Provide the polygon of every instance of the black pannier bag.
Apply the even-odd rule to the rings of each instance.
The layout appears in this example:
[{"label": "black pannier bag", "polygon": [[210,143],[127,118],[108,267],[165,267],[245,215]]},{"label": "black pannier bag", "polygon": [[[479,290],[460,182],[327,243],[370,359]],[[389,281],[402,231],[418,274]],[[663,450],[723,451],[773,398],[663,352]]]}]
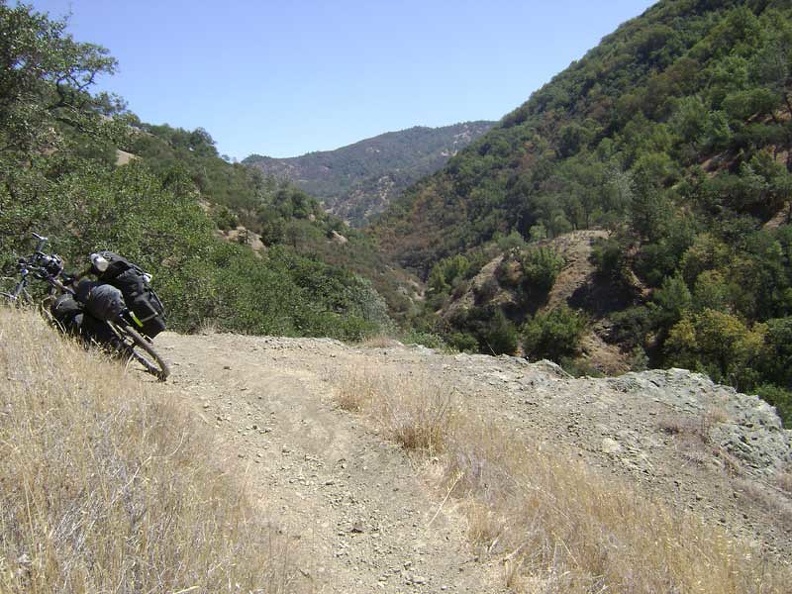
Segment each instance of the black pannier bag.
[{"label": "black pannier bag", "polygon": [[[51,313],[63,331],[69,334],[82,337],[87,345],[94,341],[104,344],[111,344],[116,338],[104,322],[97,318],[94,314],[84,315],[88,308],[70,293],[65,293],[57,298],[51,307]],[[87,285],[83,284],[83,291],[90,290],[89,285],[98,284],[89,282]],[[119,291],[110,285],[104,285],[114,290]],[[93,295],[94,300],[99,299],[98,295]],[[118,299],[123,299],[119,293]]]},{"label": "black pannier bag", "polygon": [[69,293],[65,293],[57,298],[51,305],[51,312],[54,318],[65,332],[72,334],[79,334],[83,318],[83,306]]},{"label": "black pannier bag", "polygon": [[142,334],[153,338],[166,328],[164,308],[159,298],[150,285],[151,276],[125,258],[113,252],[107,251],[102,251],[91,255],[92,270],[99,280],[108,283],[121,291],[134,323]]},{"label": "black pannier bag", "polygon": [[79,282],[76,292],[77,300],[84,305],[84,309],[92,316],[97,319],[103,321],[115,321],[125,308],[125,299],[120,289],[109,283],[98,281],[90,281],[86,279]]}]

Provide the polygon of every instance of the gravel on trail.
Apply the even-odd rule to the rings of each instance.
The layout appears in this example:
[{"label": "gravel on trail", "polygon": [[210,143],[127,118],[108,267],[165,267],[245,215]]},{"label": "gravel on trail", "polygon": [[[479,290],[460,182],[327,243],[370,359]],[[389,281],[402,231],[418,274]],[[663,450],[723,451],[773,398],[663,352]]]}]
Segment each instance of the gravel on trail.
[{"label": "gravel on trail", "polygon": [[295,339],[224,334],[181,335],[165,332],[156,338],[157,347],[172,364],[173,374],[160,389],[193,409],[235,453],[245,470],[245,481],[264,514],[291,536],[304,553],[299,570],[315,591],[355,593],[444,592],[506,593],[502,567],[492,560],[478,559],[466,541],[466,520],[427,477],[432,473],[431,462],[419,462],[371,431],[362,419],[339,408],[334,397],[348,376],[374,370],[400,376],[421,375],[443,383],[478,413],[546,442],[569,448],[595,471],[629,482],[674,507],[691,511],[761,545],[766,551],[783,556],[792,546],[792,495],[779,485],[779,478],[792,473],[792,431],[783,429],[772,408],[759,399],[713,383],[704,376],[679,369],[646,371],[608,378],[573,378],[551,362],[529,363],[522,358],[440,353],[421,347],[395,344],[384,347],[349,346],[330,339]]}]

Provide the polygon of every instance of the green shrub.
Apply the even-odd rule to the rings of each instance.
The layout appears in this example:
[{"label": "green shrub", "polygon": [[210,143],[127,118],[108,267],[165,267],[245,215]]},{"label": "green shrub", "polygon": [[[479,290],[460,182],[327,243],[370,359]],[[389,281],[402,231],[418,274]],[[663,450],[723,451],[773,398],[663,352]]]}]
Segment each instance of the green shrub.
[{"label": "green shrub", "polygon": [[526,293],[533,294],[549,292],[565,263],[564,258],[551,248],[541,247],[523,251],[519,253],[518,259],[522,267],[523,275],[522,288]]},{"label": "green shrub", "polygon": [[451,347],[462,352],[477,352],[479,347],[478,340],[472,334],[461,332],[454,332],[449,335],[446,340]]},{"label": "green shrub", "polygon": [[449,343],[456,348],[467,351],[471,350],[494,355],[516,353],[519,342],[518,330],[499,307],[492,305],[483,307],[477,307],[456,314],[450,322],[456,331],[450,334]]},{"label": "green shrub", "polygon": [[609,340],[620,345],[623,349],[630,350],[643,346],[646,340],[648,335],[654,327],[652,310],[644,306],[635,306],[613,313],[611,316],[612,327],[609,336]]},{"label": "green shrub", "polygon": [[607,279],[611,279],[617,281],[621,280],[625,262],[626,246],[623,241],[613,236],[603,239],[598,239],[594,241],[592,248],[591,260],[594,264],[599,275]]},{"label": "green shrub", "polygon": [[525,356],[533,360],[545,358],[559,362],[565,357],[570,357],[578,354],[580,341],[587,324],[584,316],[564,304],[550,311],[539,313],[525,324],[522,331],[522,345]]},{"label": "green shrub", "polygon": [[774,406],[785,427],[788,428],[792,427],[792,391],[783,388],[772,384],[765,384],[758,387],[756,391],[759,396],[770,404]]}]

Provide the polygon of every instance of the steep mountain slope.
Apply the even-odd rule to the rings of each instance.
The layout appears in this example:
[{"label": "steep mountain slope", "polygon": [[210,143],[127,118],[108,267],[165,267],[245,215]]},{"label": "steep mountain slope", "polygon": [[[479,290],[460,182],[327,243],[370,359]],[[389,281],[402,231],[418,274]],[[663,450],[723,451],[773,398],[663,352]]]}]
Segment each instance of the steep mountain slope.
[{"label": "steep mountain slope", "polygon": [[[401,263],[425,275],[437,259],[484,244],[499,233],[517,232],[527,239],[535,235],[557,235],[575,229],[629,222],[639,203],[699,173],[700,167],[710,171],[727,168],[734,172],[765,148],[777,162],[786,164],[789,141],[782,130],[789,116],[786,99],[789,93],[790,15],[787,2],[762,1],[709,3],[686,0],[661,0],[639,17],[624,24],[504,118],[493,130],[454,157],[444,169],[417,186],[393,207],[376,230],[383,246]],[[755,204],[751,214],[770,216]]]},{"label": "steep mountain slope", "polygon": [[[516,299],[502,300],[494,283],[483,284],[472,305],[453,317],[443,316],[430,327],[459,347],[484,352],[524,353],[533,358],[573,358],[579,354],[579,328],[596,329],[600,339],[614,343],[639,366],[676,366],[704,370],[714,378],[751,391],[770,385],[792,395],[788,344],[792,323],[792,231],[789,213],[792,182],[792,10],[787,2],[776,0],[723,1],[661,0],[639,17],[626,23],[531,97],[484,136],[452,158],[443,170],[413,186],[371,229],[385,253],[429,282],[431,311],[445,311],[488,261],[505,257],[495,280],[506,282]],[[551,312],[543,311],[556,276],[566,264],[553,246],[541,243],[581,229],[605,231],[590,247],[598,287],[609,285],[612,296],[605,307],[594,298],[569,299]],[[562,352],[557,348],[561,334],[567,343]]]},{"label": "steep mountain slope", "polygon": [[388,133],[331,151],[315,152],[292,158],[277,158],[255,155],[246,158],[243,163],[258,168],[266,174],[288,179],[309,194],[321,200],[329,211],[357,226],[361,226],[373,215],[383,211],[391,201],[417,180],[439,170],[453,155],[492,128],[495,122],[477,121],[438,128],[416,127],[401,131]]}]

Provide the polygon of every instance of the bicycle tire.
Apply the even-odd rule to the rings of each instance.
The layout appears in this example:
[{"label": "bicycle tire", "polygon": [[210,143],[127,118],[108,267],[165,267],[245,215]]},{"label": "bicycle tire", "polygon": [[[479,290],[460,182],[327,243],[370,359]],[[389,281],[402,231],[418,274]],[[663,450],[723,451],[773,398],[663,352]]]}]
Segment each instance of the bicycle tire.
[{"label": "bicycle tire", "polygon": [[11,308],[23,308],[31,305],[33,300],[27,290],[26,286],[19,287],[19,280],[9,277],[2,277],[0,280],[0,285],[2,285],[2,290],[0,290],[0,302]]},{"label": "bicycle tire", "polygon": [[147,372],[155,376],[161,381],[165,381],[170,374],[170,369],[168,364],[154,348],[150,341],[130,326],[126,325],[116,324],[117,330],[131,339],[133,343],[132,345],[131,358],[135,360],[143,366]]}]

